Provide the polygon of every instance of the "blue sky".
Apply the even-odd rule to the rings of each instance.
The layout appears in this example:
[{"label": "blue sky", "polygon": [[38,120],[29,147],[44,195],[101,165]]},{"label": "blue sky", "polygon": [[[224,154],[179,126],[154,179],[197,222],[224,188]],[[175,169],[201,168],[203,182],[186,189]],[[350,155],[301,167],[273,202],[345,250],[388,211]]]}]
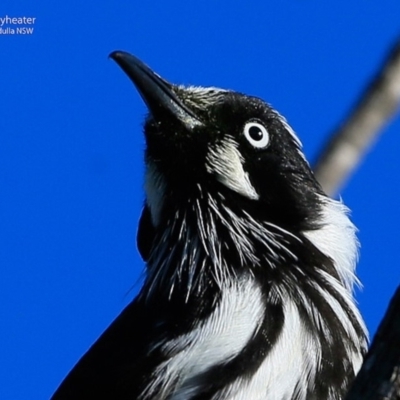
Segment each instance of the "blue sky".
[{"label": "blue sky", "polygon": [[[400,2],[386,0],[358,2],[349,0],[213,1],[192,2],[184,1],[79,2],[75,0],[64,2],[1,0],[0,17],[36,17],[32,35],[1,34],[0,89],[1,102],[0,137],[0,352],[0,399],[47,399],[73,365],[136,293],[143,265],[135,246],[136,227],[142,203],[143,143],[141,128],[145,107],[129,80],[108,56],[112,50],[130,50],[171,82],[228,88],[262,97],[285,115],[302,140],[308,160],[313,161],[332,130],[339,124],[371,77],[400,32]],[[400,118],[390,123],[341,193],[358,228],[362,246],[358,273],[365,287],[356,297],[370,330],[374,332],[400,279],[399,225],[400,167]]]}]

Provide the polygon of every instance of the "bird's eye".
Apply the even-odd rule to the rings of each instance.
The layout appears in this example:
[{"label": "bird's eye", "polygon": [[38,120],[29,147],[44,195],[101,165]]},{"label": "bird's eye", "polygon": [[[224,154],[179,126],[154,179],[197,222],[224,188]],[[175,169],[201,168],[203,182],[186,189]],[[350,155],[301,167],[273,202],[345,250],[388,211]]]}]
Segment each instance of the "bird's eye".
[{"label": "bird's eye", "polygon": [[262,124],[252,121],[254,122],[249,122],[245,124],[244,129],[244,135],[251,145],[257,148],[263,148],[267,146],[269,142],[269,134],[266,128]]}]

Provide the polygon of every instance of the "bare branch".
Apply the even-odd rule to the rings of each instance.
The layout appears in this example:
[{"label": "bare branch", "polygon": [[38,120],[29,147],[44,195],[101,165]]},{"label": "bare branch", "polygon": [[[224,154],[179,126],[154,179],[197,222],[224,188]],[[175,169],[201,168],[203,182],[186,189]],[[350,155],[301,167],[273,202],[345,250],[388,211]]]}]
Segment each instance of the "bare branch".
[{"label": "bare branch", "polygon": [[345,400],[400,400],[400,286],[391,301],[388,309],[375,337],[361,369],[355,380],[351,389]]},{"label": "bare branch", "polygon": [[399,107],[400,99],[400,38],[391,51],[383,66],[364,93],[358,103],[339,129],[334,133],[321,154],[314,168],[316,177],[328,195],[334,195],[358,164],[363,155],[388,121],[392,118]]}]

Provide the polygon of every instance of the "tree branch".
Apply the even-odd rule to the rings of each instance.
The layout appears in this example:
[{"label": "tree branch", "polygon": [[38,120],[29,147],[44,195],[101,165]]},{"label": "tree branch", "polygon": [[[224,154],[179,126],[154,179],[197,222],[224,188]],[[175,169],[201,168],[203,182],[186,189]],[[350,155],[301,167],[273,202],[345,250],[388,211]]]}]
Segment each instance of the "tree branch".
[{"label": "tree branch", "polygon": [[354,382],[352,387],[345,400],[400,400],[400,286],[399,286],[379,327],[369,351],[365,359],[362,367]]},{"label": "tree branch", "polygon": [[334,195],[357,166],[367,149],[398,109],[400,101],[400,38],[389,54],[381,69],[362,95],[361,99],[339,129],[334,133],[322,152],[314,168],[316,177],[328,195]]}]

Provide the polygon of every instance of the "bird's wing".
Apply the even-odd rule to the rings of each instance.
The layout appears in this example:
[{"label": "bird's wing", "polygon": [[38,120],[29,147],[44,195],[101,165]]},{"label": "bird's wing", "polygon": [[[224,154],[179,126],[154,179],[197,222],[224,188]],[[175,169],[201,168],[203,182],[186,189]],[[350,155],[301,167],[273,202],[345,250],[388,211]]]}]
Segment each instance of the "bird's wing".
[{"label": "bird's wing", "polygon": [[129,304],[73,368],[54,394],[51,400],[74,399],[136,399],[141,391],[146,378],[150,373],[149,367],[154,360],[150,360],[148,356],[144,357],[147,348],[145,344],[151,342],[150,323],[150,316],[145,316],[140,302],[136,299]]}]

